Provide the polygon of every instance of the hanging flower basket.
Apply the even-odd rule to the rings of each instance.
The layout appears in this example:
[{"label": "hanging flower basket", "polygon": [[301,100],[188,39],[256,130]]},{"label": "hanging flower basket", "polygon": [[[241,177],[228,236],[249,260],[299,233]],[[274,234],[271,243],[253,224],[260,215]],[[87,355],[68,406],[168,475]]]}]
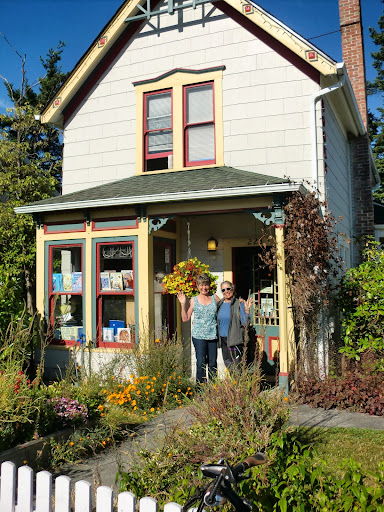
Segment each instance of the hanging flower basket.
[{"label": "hanging flower basket", "polygon": [[217,287],[216,283],[217,277],[213,276],[208,270],[210,266],[200,262],[196,257],[194,257],[186,261],[182,261],[173,267],[173,272],[165,276],[163,280],[162,285],[165,291],[170,294],[176,294],[180,291],[184,293],[189,298],[198,294],[199,293],[196,284],[196,279],[199,274],[205,273],[210,277],[211,283],[210,291],[215,294]]}]

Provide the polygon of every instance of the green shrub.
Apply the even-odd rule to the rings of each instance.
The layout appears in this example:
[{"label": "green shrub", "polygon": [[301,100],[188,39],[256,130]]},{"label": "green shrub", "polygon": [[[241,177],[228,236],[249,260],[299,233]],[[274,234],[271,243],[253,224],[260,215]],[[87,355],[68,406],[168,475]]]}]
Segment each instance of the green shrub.
[{"label": "green shrub", "polygon": [[261,478],[253,478],[240,484],[241,491],[252,501],[258,504],[259,510],[267,512],[278,510],[288,512],[305,511],[371,511],[384,512],[384,462],[379,466],[377,472],[373,476],[375,485],[365,486],[365,476],[360,465],[351,459],[343,464],[344,474],[342,478],[338,479],[324,473],[321,465],[314,464],[314,452],[308,445],[302,445],[294,431],[273,435],[269,456],[272,461],[270,466],[259,471]]},{"label": "green shrub", "polygon": [[360,360],[362,354],[369,352],[375,353],[379,357],[378,369],[384,371],[384,280],[384,251],[379,250],[377,242],[370,242],[364,253],[365,261],[357,267],[349,270],[346,276],[341,282],[338,301],[343,313],[344,345],[340,350],[349,357]]},{"label": "green shrub", "polygon": [[257,372],[249,373],[244,368],[233,374],[208,384],[187,410],[192,416],[195,422],[191,428],[174,428],[155,451],[142,450],[133,467],[126,473],[121,467],[116,478],[120,481],[120,490],[133,490],[139,498],[146,495],[153,496],[161,502],[172,501],[184,502],[201,483],[201,474],[198,469],[201,463],[218,460],[223,456],[231,461],[237,461],[269,446],[271,434],[280,430],[288,419],[289,412],[281,392],[277,389],[264,392],[260,392],[261,375]]}]

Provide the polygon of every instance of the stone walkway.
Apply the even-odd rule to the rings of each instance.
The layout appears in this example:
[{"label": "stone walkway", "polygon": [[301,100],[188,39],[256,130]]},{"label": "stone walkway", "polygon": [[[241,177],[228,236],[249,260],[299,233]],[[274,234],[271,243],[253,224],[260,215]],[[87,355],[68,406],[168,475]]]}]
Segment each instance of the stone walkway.
[{"label": "stone walkway", "polygon": [[[156,448],[163,437],[179,424],[190,425],[193,420],[186,409],[176,409],[165,413],[153,420],[139,427],[136,431],[134,436],[124,441],[116,448],[109,449],[96,455],[79,464],[68,464],[60,467],[60,470],[53,476],[65,475],[69,476],[73,483],[79,480],[86,480],[96,486],[105,485],[116,489],[115,479],[119,462],[127,469],[134,456],[143,448]],[[345,411],[317,409],[305,405],[293,407],[290,419],[290,424],[299,426],[322,427],[368,428],[378,430],[384,430],[384,417],[370,416],[366,414],[345,412]]]}]

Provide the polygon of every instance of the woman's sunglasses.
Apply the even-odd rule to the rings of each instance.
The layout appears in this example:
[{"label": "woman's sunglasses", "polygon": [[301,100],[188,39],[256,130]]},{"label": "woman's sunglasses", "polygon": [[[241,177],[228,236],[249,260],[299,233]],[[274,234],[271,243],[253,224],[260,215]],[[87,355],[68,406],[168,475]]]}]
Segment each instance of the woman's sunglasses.
[{"label": "woman's sunglasses", "polygon": [[221,290],[223,294],[225,291],[230,291],[233,289],[229,287],[227,288],[222,288]]}]

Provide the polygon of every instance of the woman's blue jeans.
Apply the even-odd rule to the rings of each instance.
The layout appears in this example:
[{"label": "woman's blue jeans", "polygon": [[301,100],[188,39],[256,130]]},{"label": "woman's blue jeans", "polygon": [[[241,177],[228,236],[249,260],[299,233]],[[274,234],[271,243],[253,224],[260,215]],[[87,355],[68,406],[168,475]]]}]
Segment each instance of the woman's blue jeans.
[{"label": "woman's blue jeans", "polygon": [[192,341],[195,349],[196,355],[196,381],[200,383],[205,382],[206,366],[208,366],[208,373],[210,377],[214,376],[217,371],[217,339],[211,340],[200,339],[192,337]]}]

